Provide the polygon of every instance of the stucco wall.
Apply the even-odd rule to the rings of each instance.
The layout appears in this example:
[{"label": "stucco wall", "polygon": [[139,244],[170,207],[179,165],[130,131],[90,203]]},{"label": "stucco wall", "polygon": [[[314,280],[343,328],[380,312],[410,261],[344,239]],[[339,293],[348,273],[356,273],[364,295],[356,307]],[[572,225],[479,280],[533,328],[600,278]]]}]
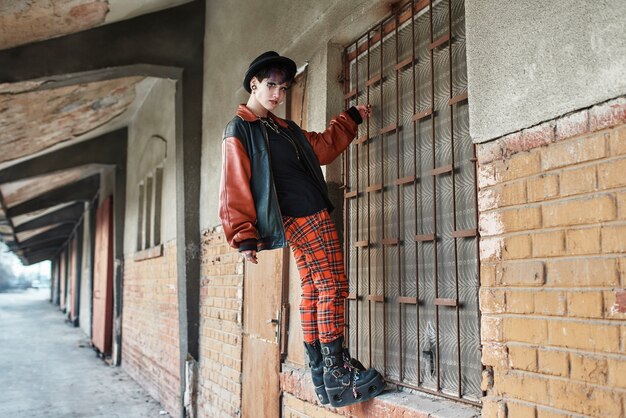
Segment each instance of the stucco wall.
[{"label": "stucco wall", "polygon": [[[322,0],[314,2],[299,0],[279,0],[275,1],[236,2],[208,2],[206,13],[207,18],[205,35],[204,88],[201,206],[200,226],[203,231],[219,224],[217,213],[219,177],[221,162],[221,141],[223,128],[234,115],[237,104],[247,101],[247,95],[242,86],[243,77],[250,62],[258,55],[268,50],[274,50],[293,59],[299,67],[309,62],[308,90],[315,93],[309,95],[309,129],[314,130],[324,129],[328,118],[342,108],[341,89],[336,77],[341,73],[341,48],[388,13],[392,1],[370,0]],[[285,111],[279,108],[278,114]]]},{"label": "stucco wall", "polygon": [[539,0],[520,2],[492,0],[466,2],[468,82],[470,103],[470,131],[474,142],[483,142],[539,123],[626,93],[626,2],[619,0],[592,2],[581,0],[547,2]]},{"label": "stucco wall", "polygon": [[164,243],[176,238],[176,225],[175,218],[176,214],[175,155],[175,123],[174,119],[175,109],[174,97],[175,93],[175,84],[174,80],[154,79],[146,79],[140,88],[149,88],[150,90],[129,127],[127,170],[126,224],[124,238],[124,247],[126,255],[134,253],[136,248],[138,205],[138,184],[145,177],[147,166],[158,156],[150,155],[162,151],[150,145],[149,141],[156,136],[166,140],[166,157],[163,169],[163,175],[161,225],[161,242]]}]

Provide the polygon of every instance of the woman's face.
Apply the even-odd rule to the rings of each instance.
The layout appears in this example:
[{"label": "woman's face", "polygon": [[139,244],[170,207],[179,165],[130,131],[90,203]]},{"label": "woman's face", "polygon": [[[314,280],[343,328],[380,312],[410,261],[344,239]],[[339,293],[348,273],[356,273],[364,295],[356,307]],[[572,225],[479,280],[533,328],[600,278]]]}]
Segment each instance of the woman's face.
[{"label": "woman's face", "polygon": [[284,101],[287,89],[289,88],[289,83],[286,82],[282,83],[275,75],[270,75],[269,77],[261,81],[259,81],[255,76],[252,80],[252,84],[256,86],[254,93],[257,101],[268,111],[272,111],[280,104]]}]

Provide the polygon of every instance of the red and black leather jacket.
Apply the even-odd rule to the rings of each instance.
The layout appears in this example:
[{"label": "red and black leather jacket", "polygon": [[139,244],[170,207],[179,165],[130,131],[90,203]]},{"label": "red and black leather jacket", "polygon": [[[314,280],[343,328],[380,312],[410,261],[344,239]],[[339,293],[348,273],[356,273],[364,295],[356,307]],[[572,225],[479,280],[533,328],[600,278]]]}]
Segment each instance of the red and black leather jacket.
[{"label": "red and black leather jacket", "polygon": [[[258,119],[255,114],[244,105],[240,105],[234,118],[229,122],[224,131],[223,140],[222,172],[220,186],[219,214],[228,243],[233,247],[241,250],[252,249],[263,250],[283,247],[287,245],[280,210],[273,179],[269,153],[269,143],[266,128]],[[329,127],[322,133],[304,131],[292,121],[280,119],[271,113],[267,114],[281,127],[289,130],[303,152],[304,162],[323,192],[330,212],[332,205],[328,197],[327,187],[320,166],[331,163],[347,148],[356,135],[357,123],[347,112],[343,112],[331,121]]]}]

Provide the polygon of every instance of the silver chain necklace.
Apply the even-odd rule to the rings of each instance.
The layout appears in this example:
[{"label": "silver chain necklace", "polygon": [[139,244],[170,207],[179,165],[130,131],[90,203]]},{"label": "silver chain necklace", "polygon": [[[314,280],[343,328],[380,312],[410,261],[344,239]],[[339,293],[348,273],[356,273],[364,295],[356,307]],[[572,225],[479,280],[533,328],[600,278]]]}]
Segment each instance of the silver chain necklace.
[{"label": "silver chain necklace", "polygon": [[267,117],[268,118],[263,118],[259,116],[256,117],[261,121],[262,124],[271,129],[278,134],[280,133],[280,130],[278,126],[271,118]]},{"label": "silver chain necklace", "polygon": [[265,118],[259,117],[261,116],[256,115],[259,121],[264,125],[269,128],[277,134],[283,137],[288,140],[293,147],[295,151],[297,159],[300,160],[300,154],[297,146],[292,138],[287,134],[283,133],[279,127],[273,119],[269,117]]}]

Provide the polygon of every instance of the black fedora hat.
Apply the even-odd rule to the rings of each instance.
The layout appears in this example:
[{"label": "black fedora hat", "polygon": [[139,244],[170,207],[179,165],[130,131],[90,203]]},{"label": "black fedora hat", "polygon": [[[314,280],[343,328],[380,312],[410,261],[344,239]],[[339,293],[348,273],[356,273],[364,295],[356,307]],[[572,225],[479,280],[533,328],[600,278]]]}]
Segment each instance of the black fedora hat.
[{"label": "black fedora hat", "polygon": [[297,71],[296,65],[294,61],[286,57],[280,56],[276,51],[269,51],[260,55],[252,61],[246,73],[243,83],[245,90],[251,94],[250,81],[261,69],[271,66],[277,66],[285,69],[288,73],[290,79],[294,77]]}]

